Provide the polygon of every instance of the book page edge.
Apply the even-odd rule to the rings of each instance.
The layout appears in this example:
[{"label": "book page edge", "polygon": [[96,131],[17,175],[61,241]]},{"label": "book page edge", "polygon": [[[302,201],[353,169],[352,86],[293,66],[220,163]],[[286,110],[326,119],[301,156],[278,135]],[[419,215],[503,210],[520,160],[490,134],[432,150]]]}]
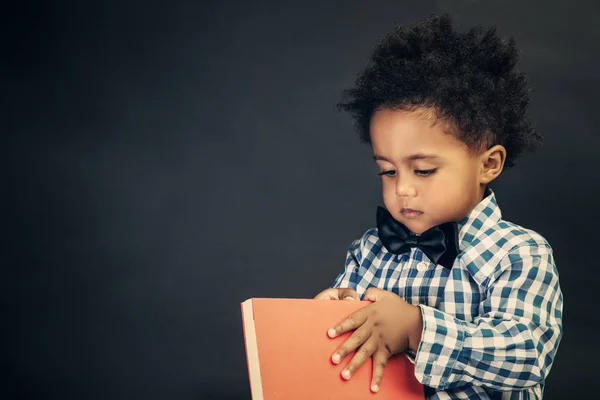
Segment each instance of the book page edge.
[{"label": "book page edge", "polygon": [[249,374],[251,394],[253,400],[263,400],[263,393],[259,359],[257,341],[255,327],[252,298],[243,302],[242,305],[245,336]]}]

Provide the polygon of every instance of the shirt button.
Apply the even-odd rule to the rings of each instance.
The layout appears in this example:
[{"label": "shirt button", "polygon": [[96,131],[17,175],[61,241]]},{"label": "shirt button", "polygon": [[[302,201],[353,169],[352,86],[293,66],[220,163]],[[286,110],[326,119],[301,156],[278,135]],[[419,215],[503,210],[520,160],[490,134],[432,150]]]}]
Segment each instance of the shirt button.
[{"label": "shirt button", "polygon": [[402,256],[401,255],[397,255],[397,259],[398,261],[401,260]]},{"label": "shirt button", "polygon": [[421,272],[424,272],[426,269],[427,271],[428,265],[424,262],[419,262],[417,265],[417,270]]}]

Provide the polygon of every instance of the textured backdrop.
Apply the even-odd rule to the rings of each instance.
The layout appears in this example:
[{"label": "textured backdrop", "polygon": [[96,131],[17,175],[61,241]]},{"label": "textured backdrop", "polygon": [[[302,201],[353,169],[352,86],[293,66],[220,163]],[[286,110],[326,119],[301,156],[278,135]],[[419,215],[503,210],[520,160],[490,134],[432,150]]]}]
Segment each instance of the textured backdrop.
[{"label": "textured backdrop", "polygon": [[600,352],[592,340],[597,317],[599,267],[592,258],[600,236],[591,226],[598,218],[599,80],[600,3],[593,1],[343,1],[169,2],[121,0],[70,4],[66,2],[5,6],[2,17],[2,145],[8,165],[3,194],[2,340],[3,398],[78,399],[249,399],[249,393],[239,303],[250,297],[311,297],[330,284],[343,265],[347,245],[374,224],[375,208],[380,203],[379,182],[369,149],[360,143],[349,116],[337,112],[333,106],[364,64],[377,40],[397,23],[410,23],[434,13],[450,11],[461,30],[477,23],[497,25],[501,36],[514,35],[523,54],[520,65],[534,88],[531,116],[538,130],[545,135],[545,146],[522,160],[492,185],[506,219],[540,232],[554,248],[564,295],[564,338],[547,383],[545,399],[561,399],[593,388]]}]

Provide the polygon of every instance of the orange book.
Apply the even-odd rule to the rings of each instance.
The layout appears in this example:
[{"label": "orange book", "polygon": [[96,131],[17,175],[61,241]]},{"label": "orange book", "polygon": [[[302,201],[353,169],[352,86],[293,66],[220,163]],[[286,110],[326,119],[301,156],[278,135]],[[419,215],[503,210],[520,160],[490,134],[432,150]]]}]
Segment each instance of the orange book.
[{"label": "orange book", "polygon": [[424,398],[423,386],[415,379],[413,363],[403,354],[397,354],[388,361],[379,391],[375,394],[370,390],[372,375],[372,358],[363,364],[349,380],[342,379],[341,372],[354,353],[349,355],[337,365],[330,361],[334,351],[351,335],[351,331],[333,339],[327,335],[327,330],[355,311],[372,303],[367,301],[297,299],[254,298],[241,303],[242,317],[250,385],[253,400],[357,400],[374,399],[378,400],[399,399],[411,400]]}]

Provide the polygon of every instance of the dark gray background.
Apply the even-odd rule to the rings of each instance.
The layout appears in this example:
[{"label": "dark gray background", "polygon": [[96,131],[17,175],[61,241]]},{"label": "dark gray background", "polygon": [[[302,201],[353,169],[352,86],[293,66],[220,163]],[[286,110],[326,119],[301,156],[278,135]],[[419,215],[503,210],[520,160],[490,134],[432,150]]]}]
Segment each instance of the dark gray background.
[{"label": "dark gray background", "polygon": [[8,165],[3,193],[2,360],[2,398],[87,399],[249,399],[249,393],[239,304],[248,297],[311,297],[329,285],[342,266],[347,245],[374,224],[375,205],[380,204],[379,181],[367,147],[359,143],[349,116],[335,112],[334,105],[365,63],[376,41],[397,23],[408,23],[449,10],[462,30],[476,23],[496,24],[502,36],[514,35],[523,53],[520,68],[527,73],[534,88],[531,116],[546,139],[544,148],[524,158],[493,185],[505,218],[542,233],[554,247],[565,299],[564,316],[565,335],[547,383],[546,399],[559,399],[594,388],[600,352],[593,344],[599,273],[593,254],[600,238],[596,230],[598,136],[599,2],[590,1],[305,1],[171,2],[100,1],[83,4],[60,2],[2,6],[2,145]]}]

